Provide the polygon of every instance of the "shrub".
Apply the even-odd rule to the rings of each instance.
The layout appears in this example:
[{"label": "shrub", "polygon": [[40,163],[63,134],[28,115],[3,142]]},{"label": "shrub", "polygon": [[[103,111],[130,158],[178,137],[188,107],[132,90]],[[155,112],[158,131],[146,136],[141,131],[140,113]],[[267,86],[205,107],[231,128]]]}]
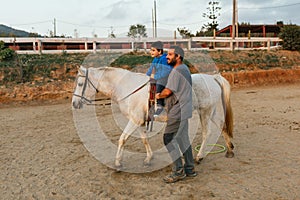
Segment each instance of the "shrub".
[{"label": "shrub", "polygon": [[285,25],[281,30],[279,37],[283,40],[282,44],[284,49],[287,50],[300,50],[300,26],[294,25]]},{"label": "shrub", "polygon": [[6,47],[5,46],[3,41],[0,41],[0,61],[9,60],[13,58],[15,53],[13,50]]}]

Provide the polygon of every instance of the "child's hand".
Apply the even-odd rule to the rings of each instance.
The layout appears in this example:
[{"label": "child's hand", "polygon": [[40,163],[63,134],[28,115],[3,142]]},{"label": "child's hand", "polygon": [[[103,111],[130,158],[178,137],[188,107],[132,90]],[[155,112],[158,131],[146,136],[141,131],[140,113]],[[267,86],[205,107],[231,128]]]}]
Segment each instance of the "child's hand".
[{"label": "child's hand", "polygon": [[156,81],[154,78],[153,78],[150,78],[150,83],[154,83],[155,85]]}]

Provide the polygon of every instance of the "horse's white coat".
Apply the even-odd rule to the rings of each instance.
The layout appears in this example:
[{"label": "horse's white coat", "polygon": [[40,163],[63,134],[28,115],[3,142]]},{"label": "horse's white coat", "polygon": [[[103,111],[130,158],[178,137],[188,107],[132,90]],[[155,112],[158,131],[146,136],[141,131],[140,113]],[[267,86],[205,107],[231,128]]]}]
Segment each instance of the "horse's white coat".
[{"label": "horse's white coat", "polygon": [[[130,72],[130,71],[118,68],[104,67],[106,68],[88,68],[88,77],[98,90],[108,96],[119,105],[120,110],[129,120],[119,139],[118,150],[116,155],[115,166],[121,167],[122,153],[124,149],[124,145],[129,136],[140,126],[144,124],[147,116],[149,91],[149,84],[134,93],[131,93],[149,81],[149,77],[143,74]],[[194,94],[193,101],[194,109],[198,109],[201,121],[203,138],[200,150],[196,157],[196,162],[205,157],[208,144],[216,141],[220,134],[222,132],[227,144],[228,152],[232,154],[232,145],[229,137],[224,128],[225,117],[223,104],[226,99],[222,99],[222,90],[227,99],[229,99],[230,91],[230,86],[226,80],[220,75],[193,74],[192,77]],[[81,67],[78,74],[77,84],[74,93],[72,104],[74,108],[81,108],[84,101],[81,97],[85,78],[87,72],[86,68]],[[147,155],[146,159],[144,161],[145,164],[149,164],[153,154],[146,135],[145,131],[140,131],[141,137],[146,149]],[[83,95],[85,98],[90,99],[95,95],[96,89],[91,86],[92,85],[88,83]]]}]

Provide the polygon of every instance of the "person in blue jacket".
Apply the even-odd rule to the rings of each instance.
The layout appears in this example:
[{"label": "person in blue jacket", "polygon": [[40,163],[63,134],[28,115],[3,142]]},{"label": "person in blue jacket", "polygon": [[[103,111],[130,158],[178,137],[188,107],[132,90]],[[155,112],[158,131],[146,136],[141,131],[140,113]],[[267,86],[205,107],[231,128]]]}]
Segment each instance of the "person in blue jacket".
[{"label": "person in blue jacket", "polygon": [[[163,52],[163,43],[160,41],[155,41],[151,46],[150,53],[152,58],[153,57],[154,58],[146,74],[146,75],[150,76],[151,81],[156,83],[156,93],[160,93],[165,87],[167,83],[168,79],[168,77],[173,67],[172,66],[168,64],[166,56],[168,55]],[[156,117],[163,111],[164,103],[164,99],[158,99],[157,102],[157,108],[154,114],[154,117]]]}]

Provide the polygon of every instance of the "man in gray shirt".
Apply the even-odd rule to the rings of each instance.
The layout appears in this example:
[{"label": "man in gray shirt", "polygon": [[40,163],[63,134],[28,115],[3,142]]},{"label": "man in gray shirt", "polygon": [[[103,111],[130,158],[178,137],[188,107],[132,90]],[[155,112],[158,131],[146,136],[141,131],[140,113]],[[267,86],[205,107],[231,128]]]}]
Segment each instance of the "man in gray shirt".
[{"label": "man in gray shirt", "polygon": [[[192,117],[192,83],[190,71],[187,66],[183,63],[184,53],[183,49],[178,46],[173,46],[169,48],[167,58],[168,64],[174,67],[169,76],[167,84],[164,90],[160,93],[156,93],[156,99],[166,98],[167,114],[168,119],[163,138],[164,142],[173,162],[173,166],[172,173],[164,178],[165,183],[172,183],[185,178],[187,176],[193,177],[197,175],[194,169],[194,163],[191,145],[189,140],[188,129],[188,119]],[[181,157],[183,153],[185,163],[183,165]]]}]

